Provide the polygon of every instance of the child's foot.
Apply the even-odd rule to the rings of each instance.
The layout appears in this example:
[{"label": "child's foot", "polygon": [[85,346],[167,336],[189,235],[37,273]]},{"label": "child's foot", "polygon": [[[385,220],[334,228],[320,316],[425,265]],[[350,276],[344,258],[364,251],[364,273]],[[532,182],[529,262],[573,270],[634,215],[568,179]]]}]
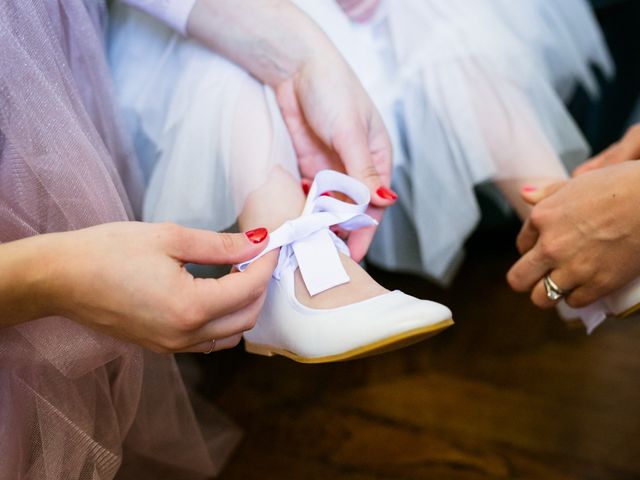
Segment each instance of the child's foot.
[{"label": "child's foot", "polygon": [[[285,224],[272,233],[265,252],[282,247],[278,269],[270,283],[265,304],[255,327],[244,334],[246,351],[269,356],[279,354],[304,363],[323,363],[358,358],[399,348],[426,338],[453,324],[450,310],[443,305],[409,296],[399,291],[390,292],[380,286],[356,263],[340,251],[346,251],[346,245],[329,231],[329,226],[336,224],[348,228],[371,225],[372,219],[363,213],[368,202],[368,191],[356,180],[336,172],[325,171],[318,174],[315,180],[326,187],[336,185],[336,189],[354,200],[354,204],[341,204],[334,199],[323,200],[318,191],[334,191],[333,187],[322,190],[313,185],[302,216]],[[305,273],[304,281],[297,264]]]},{"label": "child's foot", "polygon": [[347,256],[340,253],[340,258],[345,269],[350,278],[349,282],[332,288],[311,297],[302,279],[299,269],[296,269],[295,276],[295,294],[296,298],[301,304],[311,308],[320,309],[328,309],[335,308],[355,303],[388,293],[389,291],[381,286],[372,278],[368,274],[360,265]]}]

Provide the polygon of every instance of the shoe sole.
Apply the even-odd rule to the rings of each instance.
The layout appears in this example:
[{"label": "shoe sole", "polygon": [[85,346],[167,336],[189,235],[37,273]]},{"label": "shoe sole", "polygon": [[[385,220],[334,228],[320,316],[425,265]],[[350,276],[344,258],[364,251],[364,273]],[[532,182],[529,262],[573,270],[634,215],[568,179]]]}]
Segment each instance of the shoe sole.
[{"label": "shoe sole", "polygon": [[637,312],[640,310],[640,304],[636,304],[623,312],[615,315],[616,318],[618,318],[622,319],[628,317]]},{"label": "shoe sole", "polygon": [[433,325],[422,327],[404,332],[343,353],[319,357],[303,357],[287,350],[266,345],[254,344],[245,340],[245,350],[249,353],[270,357],[276,355],[283,356],[297,362],[307,364],[315,364],[336,362],[352,360],[392,351],[414,344],[433,336],[454,324],[453,319],[448,319]]}]

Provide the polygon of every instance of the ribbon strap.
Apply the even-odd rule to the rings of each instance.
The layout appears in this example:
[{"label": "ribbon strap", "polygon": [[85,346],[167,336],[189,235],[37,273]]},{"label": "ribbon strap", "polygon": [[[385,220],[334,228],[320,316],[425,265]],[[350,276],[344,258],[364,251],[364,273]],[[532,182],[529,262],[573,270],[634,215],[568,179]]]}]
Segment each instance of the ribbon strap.
[{"label": "ribbon strap", "polygon": [[[376,225],[377,221],[365,213],[370,200],[370,194],[365,185],[351,177],[332,170],[323,170],[317,174],[311,187],[301,216],[293,220],[289,220],[270,234],[268,246],[258,255],[252,259],[237,265],[238,270],[243,271],[253,262],[274,249],[281,248],[278,264],[273,274],[274,278],[279,279],[284,271],[299,267],[305,285],[312,296],[341,284],[347,283],[350,279],[343,266],[337,251],[350,255],[348,248],[341,239],[328,229],[335,224],[348,231]],[[321,194],[331,191],[339,192],[351,198],[355,203],[349,203]]]}]

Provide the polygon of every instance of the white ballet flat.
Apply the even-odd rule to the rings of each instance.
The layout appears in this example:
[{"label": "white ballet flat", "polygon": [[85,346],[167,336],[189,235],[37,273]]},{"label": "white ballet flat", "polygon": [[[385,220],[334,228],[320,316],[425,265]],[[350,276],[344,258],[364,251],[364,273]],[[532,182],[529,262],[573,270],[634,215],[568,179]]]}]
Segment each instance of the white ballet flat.
[{"label": "white ballet flat", "polygon": [[[301,304],[295,296],[295,270],[299,268],[307,290],[313,295],[349,281],[339,257],[338,251],[348,254],[347,246],[327,228],[333,224],[349,230],[375,224],[375,220],[364,213],[369,201],[369,193],[366,187],[352,178],[333,171],[319,172],[309,192],[302,216],[289,222],[270,234],[269,246],[254,259],[237,266],[241,272],[253,261],[275,248],[281,248],[278,265],[270,282],[264,307],[253,329],[244,333],[245,347],[248,352],[268,356],[281,355],[302,363],[322,363],[349,360],[397,349],[430,337],[453,324],[451,311],[441,304],[415,298],[398,291],[394,291],[341,307],[329,309],[314,309]],[[339,191],[351,197],[356,204],[347,203],[320,194],[328,191]]]},{"label": "white ballet flat", "polygon": [[606,297],[601,301],[605,304],[610,315],[620,318],[624,318],[633,314],[640,310],[640,278],[617,290]]},{"label": "white ballet flat", "polygon": [[269,286],[266,301],[260,316],[253,329],[244,333],[245,348],[248,352],[268,356],[281,355],[302,363],[321,363],[341,361],[359,358],[400,348],[428,338],[453,324],[451,311],[443,305],[429,301],[416,299],[397,290],[353,304],[331,309],[313,309],[301,304],[295,297],[294,286],[294,270],[289,270],[278,280],[272,279]]}]

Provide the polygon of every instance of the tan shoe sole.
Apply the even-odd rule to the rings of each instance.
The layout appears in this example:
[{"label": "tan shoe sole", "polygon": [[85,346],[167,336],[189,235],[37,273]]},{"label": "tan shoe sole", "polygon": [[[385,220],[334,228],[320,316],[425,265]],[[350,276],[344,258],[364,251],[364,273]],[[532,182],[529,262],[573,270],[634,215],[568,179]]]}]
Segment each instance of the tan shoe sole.
[{"label": "tan shoe sole", "polygon": [[266,356],[280,355],[300,363],[313,364],[336,362],[351,360],[370,356],[395,350],[421,341],[433,336],[454,324],[453,319],[448,319],[436,324],[407,331],[340,354],[318,357],[304,357],[283,349],[266,345],[260,345],[245,341],[245,350],[250,353]]},{"label": "tan shoe sole", "polygon": [[617,318],[625,318],[635,313],[640,310],[640,304],[637,304],[619,314],[614,315]]}]

